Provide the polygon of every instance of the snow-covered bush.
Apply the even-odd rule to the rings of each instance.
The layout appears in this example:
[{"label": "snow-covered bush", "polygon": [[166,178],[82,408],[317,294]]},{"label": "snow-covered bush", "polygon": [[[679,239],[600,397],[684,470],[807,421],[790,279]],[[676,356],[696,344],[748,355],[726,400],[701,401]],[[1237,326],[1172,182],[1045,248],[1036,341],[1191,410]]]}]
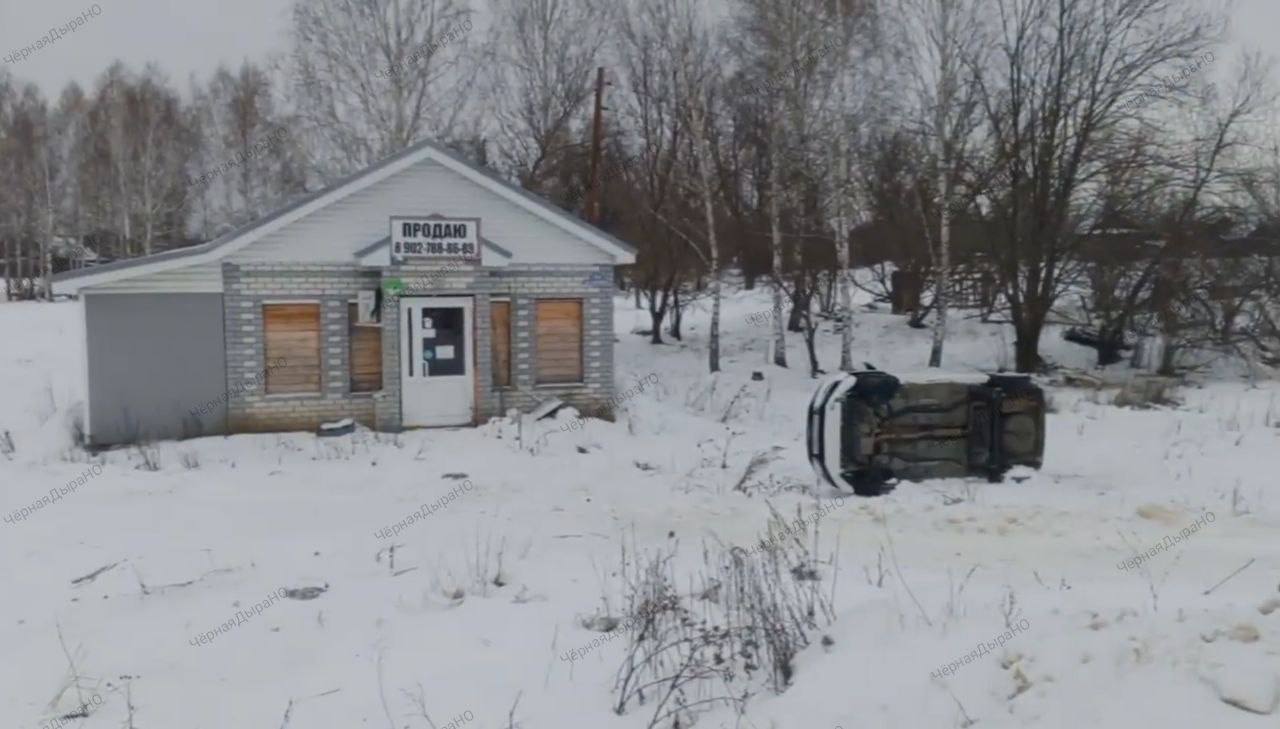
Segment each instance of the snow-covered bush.
[{"label": "snow-covered bush", "polygon": [[698,587],[682,594],[675,569],[677,547],[628,559],[624,551],[622,569],[629,629],[627,648],[616,678],[614,711],[623,715],[633,706],[653,706],[649,727],[688,727],[698,712],[726,704],[741,712],[752,694],[764,687],[780,693],[791,684],[796,656],[813,642],[815,635],[834,620],[831,596],[824,592],[823,567],[815,556],[818,542],[818,520],[798,517],[790,522],[774,510],[763,549],[704,545],[701,569],[688,583]]}]

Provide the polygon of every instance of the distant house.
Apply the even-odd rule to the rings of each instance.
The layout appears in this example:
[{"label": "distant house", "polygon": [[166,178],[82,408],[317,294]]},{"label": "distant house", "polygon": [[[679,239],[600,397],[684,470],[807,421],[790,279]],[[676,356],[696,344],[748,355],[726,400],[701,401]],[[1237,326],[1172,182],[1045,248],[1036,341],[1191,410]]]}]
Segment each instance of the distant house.
[{"label": "distant house", "polygon": [[1079,255],[1084,261],[1105,264],[1122,264],[1157,259],[1182,259],[1201,258],[1213,260],[1246,259],[1272,259],[1280,257],[1280,226],[1264,223],[1250,229],[1240,229],[1228,220],[1189,228],[1175,236],[1138,223],[1118,214],[1108,214],[1095,226],[1095,230],[1081,238]]},{"label": "distant house", "polygon": [[[919,311],[932,274],[933,258],[929,248],[929,240],[916,217],[905,220],[877,220],[863,224],[852,232],[855,265],[884,269],[889,298],[895,314]],[[951,226],[951,268],[949,305],[954,308],[973,308],[988,312],[994,305],[999,295],[993,266],[987,253],[990,240],[999,233],[994,224],[964,216],[953,218]]]},{"label": "distant house", "polygon": [[[1102,215],[1090,232],[1079,237],[1071,253],[1080,262],[1109,270],[1159,259],[1174,265],[1198,259],[1218,264],[1246,265],[1280,259],[1280,224],[1261,224],[1245,232],[1227,221],[1187,230],[1176,238],[1141,225],[1115,212]],[[873,221],[854,230],[853,239],[858,265],[891,267],[890,298],[896,313],[918,311],[933,265],[926,236],[916,220],[905,221]],[[954,308],[971,308],[988,311],[1000,303],[999,269],[989,253],[993,241],[1000,242],[1003,231],[992,222],[962,217],[953,221],[949,304]],[[1231,295],[1230,287],[1221,287],[1224,295]]]},{"label": "distant house", "polygon": [[101,258],[96,251],[72,238],[66,237],[57,237],[50,250],[52,270],[56,273],[83,268],[92,267],[109,261]]},{"label": "distant house", "polygon": [[306,198],[205,244],[57,274],[54,292],[81,295],[86,331],[88,439],[98,445],[234,432],[312,429],[326,422],[348,417],[377,429],[474,424],[512,408],[527,408],[553,395],[585,411],[606,411],[613,395],[612,268],[636,260],[629,245],[429,143],[421,143]]}]

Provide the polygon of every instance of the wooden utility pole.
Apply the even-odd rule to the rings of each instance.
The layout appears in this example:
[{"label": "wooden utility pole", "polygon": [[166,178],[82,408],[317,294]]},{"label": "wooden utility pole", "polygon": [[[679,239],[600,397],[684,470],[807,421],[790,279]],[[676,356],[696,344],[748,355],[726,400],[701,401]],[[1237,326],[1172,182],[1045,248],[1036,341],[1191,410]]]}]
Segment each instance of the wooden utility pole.
[{"label": "wooden utility pole", "polygon": [[587,220],[594,224],[598,224],[600,219],[600,210],[602,194],[601,183],[601,168],[603,137],[603,99],[605,83],[605,67],[598,67],[597,72],[589,177],[588,196],[585,212]]}]

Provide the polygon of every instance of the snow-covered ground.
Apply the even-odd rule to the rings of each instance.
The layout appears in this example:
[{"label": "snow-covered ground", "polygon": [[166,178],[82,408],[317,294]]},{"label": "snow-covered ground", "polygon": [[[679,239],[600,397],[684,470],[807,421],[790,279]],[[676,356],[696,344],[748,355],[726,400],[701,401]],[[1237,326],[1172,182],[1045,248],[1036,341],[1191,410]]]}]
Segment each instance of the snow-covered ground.
[{"label": "snow-covered ground", "polygon": [[[88,455],[70,446],[82,383],[77,304],[0,304],[0,453],[8,430],[14,449],[0,460],[0,617],[0,727],[73,726],[152,729],[517,727],[559,729],[647,726],[651,709],[614,715],[612,688],[624,645],[583,627],[584,617],[618,613],[621,553],[676,548],[680,570],[694,570],[705,547],[752,544],[766,528],[770,505],[787,514],[820,509],[824,589],[833,591],[836,619],[800,657],[790,689],[754,695],[741,719],[724,706],[701,716],[698,726],[815,729],[867,727],[1268,727],[1280,725],[1280,386],[1220,381],[1182,391],[1180,408],[1129,410],[1110,405],[1111,393],[1053,387],[1045,468],[1023,482],[947,481],[903,485],[885,498],[840,500],[816,485],[804,456],[802,413],[812,388],[799,336],[790,336],[791,371],[765,366],[768,296],[742,291],[725,303],[725,372],[705,375],[706,312],[689,313],[685,342],[656,347],[633,332],[649,322],[625,297],[616,302],[618,391],[646,383],[623,403],[619,422],[547,420],[520,434],[514,424],[320,439],[301,433],[210,438]],[[865,312],[856,319],[855,357],[891,371],[922,369],[930,337],[886,313]],[[957,319],[947,351],[948,371],[973,374],[1007,361],[1011,338],[1001,327]],[[1091,353],[1051,338],[1045,346],[1055,361],[1085,366]],[[823,324],[822,362],[834,364],[839,339]],[[1172,544],[1135,568],[1124,562],[1168,538]],[[51,491],[67,494],[13,521]],[[394,528],[427,503],[430,515]],[[89,717],[59,721],[85,703]]]}]

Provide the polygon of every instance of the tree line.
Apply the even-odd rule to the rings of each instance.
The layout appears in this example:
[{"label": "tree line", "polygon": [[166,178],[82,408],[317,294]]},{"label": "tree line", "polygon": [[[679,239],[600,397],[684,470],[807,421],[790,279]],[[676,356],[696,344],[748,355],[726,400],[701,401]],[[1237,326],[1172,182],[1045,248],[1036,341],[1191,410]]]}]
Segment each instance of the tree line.
[{"label": "tree line", "polygon": [[[1256,239],[1280,228],[1280,173],[1269,66],[1248,54],[1230,68],[1220,52],[1228,18],[1194,0],[731,0],[716,9],[694,0],[358,0],[297,0],[280,53],[177,86],[156,63],[137,70],[115,62],[87,89],[70,83],[54,101],[0,66],[0,227],[9,296],[39,296],[56,265],[79,265],[85,251],[115,260],[207,241],[300,195],[426,138],[436,141],[637,245],[639,261],[619,276],[650,316],[652,342],[681,337],[682,315],[693,304],[711,309],[708,369],[719,370],[720,285],[730,273],[772,291],[772,362],[787,367],[787,332],[802,336],[811,373],[823,371],[814,342],[819,321],[833,319],[842,330],[840,369],[851,369],[853,293],[859,286],[888,302],[898,276],[914,277],[924,295],[909,323],[934,329],[929,365],[941,366],[955,291],[976,270],[991,291],[988,315],[1008,322],[1015,334],[1013,368],[1031,372],[1046,365],[1039,350],[1047,325],[1068,321],[1106,364],[1141,335],[1159,336],[1165,369],[1178,367],[1179,355],[1217,346],[1265,363],[1277,359],[1274,256]],[[606,68],[603,156],[595,190],[590,170],[596,68]],[[73,36],[47,52],[73,52]]]}]

